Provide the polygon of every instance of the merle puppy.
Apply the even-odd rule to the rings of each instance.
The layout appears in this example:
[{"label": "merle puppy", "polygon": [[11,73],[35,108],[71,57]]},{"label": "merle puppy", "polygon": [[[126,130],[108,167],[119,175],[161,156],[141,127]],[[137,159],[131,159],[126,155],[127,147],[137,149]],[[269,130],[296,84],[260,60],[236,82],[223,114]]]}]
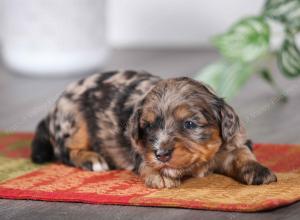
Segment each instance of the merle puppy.
[{"label": "merle puppy", "polygon": [[214,92],[204,84],[186,77],[174,78],[165,80],[145,72],[125,71],[115,71],[98,74],[94,74],[67,87],[47,116],[39,124],[32,145],[32,160],[37,163],[41,163],[54,160],[70,165],[92,171],[103,171],[115,169],[124,169],[137,171],[147,186],[155,188],[174,187],[179,186],[183,177],[202,177],[210,173],[215,172],[229,176],[244,184],[266,184],[277,180],[275,175],[267,168],[256,161],[255,157],[249,148],[243,127],[239,124],[239,119],[232,107],[227,104],[224,100],[216,96]]}]

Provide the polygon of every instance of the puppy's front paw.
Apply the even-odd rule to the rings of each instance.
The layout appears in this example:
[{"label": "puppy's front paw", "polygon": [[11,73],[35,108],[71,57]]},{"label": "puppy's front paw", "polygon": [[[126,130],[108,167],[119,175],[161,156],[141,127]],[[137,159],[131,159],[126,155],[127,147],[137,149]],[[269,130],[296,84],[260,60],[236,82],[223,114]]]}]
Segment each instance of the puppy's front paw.
[{"label": "puppy's front paw", "polygon": [[168,177],[163,176],[159,174],[151,174],[148,176],[144,177],[145,184],[149,187],[154,188],[171,188],[178,187],[180,184],[180,180],[176,179],[172,179]]},{"label": "puppy's front paw", "polygon": [[266,167],[265,167],[257,162],[251,162],[244,166],[241,173],[241,181],[249,185],[256,185],[267,184],[273,182],[277,182],[277,178],[275,174],[269,169]]}]

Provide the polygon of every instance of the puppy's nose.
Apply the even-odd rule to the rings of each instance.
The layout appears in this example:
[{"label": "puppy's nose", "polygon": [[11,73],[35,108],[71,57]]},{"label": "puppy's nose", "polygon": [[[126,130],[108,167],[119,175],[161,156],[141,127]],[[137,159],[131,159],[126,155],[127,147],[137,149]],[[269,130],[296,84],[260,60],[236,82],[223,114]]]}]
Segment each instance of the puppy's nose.
[{"label": "puppy's nose", "polygon": [[166,162],[170,160],[171,158],[171,154],[172,156],[173,149],[160,149],[155,151],[155,155],[158,160],[162,162]]}]

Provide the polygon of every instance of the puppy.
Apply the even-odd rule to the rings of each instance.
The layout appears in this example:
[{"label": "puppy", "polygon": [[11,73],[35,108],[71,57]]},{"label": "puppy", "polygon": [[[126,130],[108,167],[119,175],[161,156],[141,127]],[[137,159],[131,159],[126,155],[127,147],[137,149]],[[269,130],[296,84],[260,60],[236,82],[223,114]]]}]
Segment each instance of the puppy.
[{"label": "puppy", "polygon": [[68,86],[47,116],[39,123],[32,145],[32,160],[37,163],[41,163],[54,160],[73,166],[92,171],[105,171],[115,169],[124,169],[136,171],[144,181],[147,186],[154,188],[169,188],[179,186],[183,178],[190,177],[202,177],[213,172],[222,174],[233,178],[241,183],[254,185],[265,184],[277,181],[276,176],[267,168],[256,161],[255,157],[249,148],[250,143],[246,138],[245,133],[233,108],[215,94],[210,88],[199,82],[186,77],[174,78],[165,80],[145,72],[125,71],[114,71],[93,75]]}]

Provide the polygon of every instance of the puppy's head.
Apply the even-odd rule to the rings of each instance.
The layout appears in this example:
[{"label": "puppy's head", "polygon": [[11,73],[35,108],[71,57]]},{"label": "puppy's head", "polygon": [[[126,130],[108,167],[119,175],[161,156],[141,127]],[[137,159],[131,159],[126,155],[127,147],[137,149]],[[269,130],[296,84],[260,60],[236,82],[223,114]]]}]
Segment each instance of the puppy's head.
[{"label": "puppy's head", "polygon": [[233,109],[222,100],[215,95],[212,91],[202,84],[189,78],[174,78],[176,79],[163,80],[158,83],[145,97],[137,106],[130,120],[130,131],[132,140],[136,149],[142,156],[146,164],[157,169],[165,168],[180,169],[185,169],[195,164],[204,163],[212,159],[223,143],[228,142],[234,137],[239,128],[239,120]]}]

